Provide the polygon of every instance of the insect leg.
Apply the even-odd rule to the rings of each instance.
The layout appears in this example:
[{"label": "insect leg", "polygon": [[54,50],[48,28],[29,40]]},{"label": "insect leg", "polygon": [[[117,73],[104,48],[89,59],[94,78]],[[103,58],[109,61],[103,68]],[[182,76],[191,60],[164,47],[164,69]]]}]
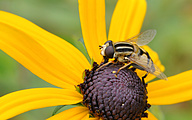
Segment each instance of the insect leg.
[{"label": "insect leg", "polygon": [[117,62],[118,58],[116,57],[114,61],[115,62]]},{"label": "insect leg", "polygon": [[129,64],[122,66],[124,67],[119,68],[117,72],[116,73],[116,77],[119,72],[121,70],[129,66],[130,64],[131,66],[131,63],[127,63]]},{"label": "insect leg", "polygon": [[110,61],[102,65],[98,68],[95,70],[97,71],[103,67],[109,64],[114,62],[115,61]]},{"label": "insect leg", "polygon": [[144,79],[147,77],[148,73],[148,71],[142,78],[142,82],[146,89],[147,84],[146,84]]}]

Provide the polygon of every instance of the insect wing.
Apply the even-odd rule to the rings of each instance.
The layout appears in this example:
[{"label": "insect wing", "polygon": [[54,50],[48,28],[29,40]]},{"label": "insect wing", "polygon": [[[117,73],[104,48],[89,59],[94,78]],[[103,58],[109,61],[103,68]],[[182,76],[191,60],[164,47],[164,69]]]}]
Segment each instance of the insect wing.
[{"label": "insect wing", "polygon": [[140,46],[146,45],[147,44],[153,40],[156,34],[156,30],[154,29],[149,29],[151,30],[147,30],[143,32],[142,32],[139,34],[131,38],[126,40],[126,42],[134,42],[138,44]]},{"label": "insect wing", "polygon": [[166,75],[162,72],[158,66],[154,64],[152,60],[150,59],[145,55],[140,56],[140,57],[135,54],[136,55],[133,55],[129,57],[130,61],[133,61],[131,62],[135,63],[148,72],[152,74],[161,79],[167,80],[167,79]]},{"label": "insect wing", "polygon": [[155,71],[154,71],[149,72],[151,73],[157,77],[161,79],[168,80],[167,77],[160,69],[157,65],[153,64]]}]

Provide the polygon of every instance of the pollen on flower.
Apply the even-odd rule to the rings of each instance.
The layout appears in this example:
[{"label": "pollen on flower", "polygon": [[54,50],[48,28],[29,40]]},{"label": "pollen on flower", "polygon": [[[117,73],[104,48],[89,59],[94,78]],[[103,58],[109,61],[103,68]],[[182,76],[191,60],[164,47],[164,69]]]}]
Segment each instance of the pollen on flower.
[{"label": "pollen on flower", "polygon": [[144,84],[134,71],[133,71],[129,69],[123,69],[117,74],[116,78],[113,72],[114,71],[118,71],[118,69],[122,67],[122,64],[113,64],[103,67],[97,71],[95,70],[100,66],[94,62],[92,70],[85,70],[85,73],[84,82],[79,85],[81,92],[83,95],[83,104],[89,108],[91,114],[105,120],[141,120],[142,117],[146,117],[149,115],[145,112],[150,106],[150,104],[148,104],[147,98],[147,90]]}]

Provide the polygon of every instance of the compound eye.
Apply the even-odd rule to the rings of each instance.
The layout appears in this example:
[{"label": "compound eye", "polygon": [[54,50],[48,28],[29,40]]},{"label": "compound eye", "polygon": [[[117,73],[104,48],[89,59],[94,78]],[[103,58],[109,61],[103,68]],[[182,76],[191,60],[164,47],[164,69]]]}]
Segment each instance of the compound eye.
[{"label": "compound eye", "polygon": [[114,49],[113,46],[109,46],[105,49],[105,53],[106,57],[111,58],[113,58],[114,53]]}]

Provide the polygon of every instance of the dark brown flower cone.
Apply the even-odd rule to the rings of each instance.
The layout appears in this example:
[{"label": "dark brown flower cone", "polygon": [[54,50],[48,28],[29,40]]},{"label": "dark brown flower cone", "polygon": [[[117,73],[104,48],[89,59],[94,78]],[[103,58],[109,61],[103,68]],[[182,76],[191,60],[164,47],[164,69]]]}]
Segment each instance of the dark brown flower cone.
[{"label": "dark brown flower cone", "polygon": [[124,65],[118,64],[113,64],[106,66],[102,68],[97,71],[98,66],[95,62],[91,71],[87,70],[85,70],[85,76],[84,81],[83,83],[79,85],[82,94],[84,95],[83,100],[83,104],[87,106],[89,108],[90,112],[93,116],[97,116],[103,119],[110,120],[139,120],[143,117],[147,117],[147,113],[144,112],[151,106],[147,103],[147,91],[145,86],[141,80],[137,75],[137,74],[130,69],[123,69],[115,76],[118,69]]}]

